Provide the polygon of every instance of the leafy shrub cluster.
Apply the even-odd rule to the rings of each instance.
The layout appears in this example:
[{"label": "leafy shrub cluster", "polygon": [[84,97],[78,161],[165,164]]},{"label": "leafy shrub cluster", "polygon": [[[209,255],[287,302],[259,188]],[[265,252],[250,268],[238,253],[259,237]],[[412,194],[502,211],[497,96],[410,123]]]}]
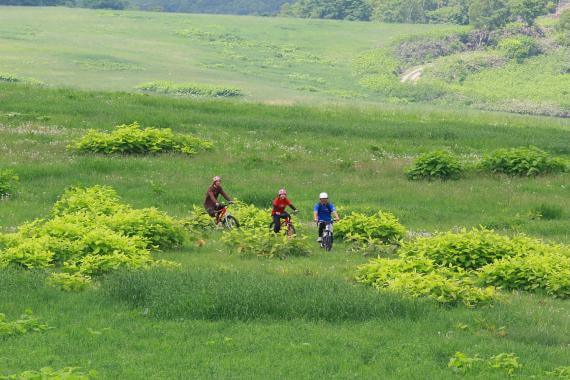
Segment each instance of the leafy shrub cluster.
[{"label": "leafy shrub cluster", "polygon": [[25,78],[19,77],[15,75],[7,73],[1,73],[0,71],[0,83],[4,82],[5,83],[19,83],[33,85],[40,85],[44,84],[44,83],[38,80],[31,78]]},{"label": "leafy shrub cluster", "polygon": [[442,303],[454,303],[461,302],[469,306],[492,301],[495,297],[493,286],[505,289],[515,289],[529,291],[541,291],[555,297],[568,298],[570,285],[570,250],[567,246],[546,244],[539,240],[520,235],[511,238],[483,229],[474,229],[440,234],[429,237],[421,237],[401,245],[398,259],[376,259],[358,268],[357,281],[380,288],[397,291],[413,297],[423,296],[434,299]]},{"label": "leafy shrub cluster", "polygon": [[453,179],[457,179],[462,175],[463,169],[462,165],[458,159],[450,153],[442,150],[438,150],[421,155],[415,160],[410,168],[406,170],[407,177],[412,180],[429,179],[439,179],[444,180]]},{"label": "leafy shrub cluster", "polygon": [[95,130],[91,130],[78,141],[67,147],[80,153],[127,154],[140,154],[157,153],[178,152],[190,155],[194,155],[200,150],[211,149],[212,143],[191,135],[175,134],[170,128],[146,128],[142,129],[139,124],[135,122],[129,125],[122,125],[116,126],[114,131],[110,133],[100,132]]},{"label": "leafy shrub cluster", "polygon": [[487,360],[480,358],[476,355],[475,357],[470,357],[461,352],[456,352],[453,357],[451,357],[448,363],[448,367],[457,372],[464,372],[468,369],[472,368],[475,364],[486,362],[489,367],[504,370],[509,376],[522,367],[522,365],[518,360],[519,358],[513,353],[502,353],[492,356]]},{"label": "leafy shrub cluster", "polygon": [[37,220],[20,226],[15,233],[0,235],[0,267],[15,266],[27,268],[58,268],[66,274],[54,274],[49,281],[54,285],[67,290],[82,289],[89,284],[91,276],[98,276],[124,267],[129,268],[150,267],[156,265],[172,265],[167,262],[154,260],[151,255],[152,250],[173,248],[181,245],[184,239],[184,233],[180,222],[153,208],[136,210],[123,203],[112,188],[100,186],[87,188],[75,187],[66,190],[53,207],[50,218]]},{"label": "leafy shrub cluster", "polygon": [[227,87],[193,83],[175,83],[167,81],[156,81],[138,85],[137,89],[146,92],[150,92],[166,94],[198,96],[213,97],[236,97],[244,95],[238,87]]},{"label": "leafy shrub cluster", "polygon": [[0,338],[7,336],[22,335],[31,332],[38,332],[46,330],[50,328],[48,325],[40,321],[40,319],[36,317],[29,310],[22,314],[19,319],[10,322],[6,321],[6,316],[0,312]]},{"label": "leafy shrub cluster", "polygon": [[5,380],[45,380],[60,380],[64,379],[77,380],[89,380],[98,378],[97,372],[92,370],[86,372],[77,367],[65,367],[57,370],[50,367],[44,367],[39,370],[29,370],[16,374],[5,376],[0,376],[0,379]]},{"label": "leafy shrub cluster", "polygon": [[523,147],[507,149],[500,149],[495,151],[491,154],[484,157],[480,165],[481,169],[493,173],[500,173],[515,176],[534,176],[538,175],[565,171],[568,165],[561,159],[557,158],[553,158],[547,153],[535,147]]},{"label": "leafy shrub cluster", "polygon": [[503,52],[508,58],[514,59],[520,62],[526,58],[530,57],[534,55],[538,54],[539,50],[538,44],[534,38],[525,35],[507,38],[500,41],[498,46],[499,50]]},{"label": "leafy shrub cluster", "polygon": [[19,177],[15,173],[15,172],[9,169],[0,169],[0,199],[10,196],[14,192],[15,188],[19,181]]},{"label": "leafy shrub cluster", "polygon": [[378,211],[376,214],[368,215],[354,212],[345,217],[335,224],[335,236],[356,244],[362,246],[384,244],[398,244],[404,237],[406,233],[406,229],[393,214],[383,211]]},{"label": "leafy shrub cluster", "polygon": [[231,230],[224,233],[221,239],[224,244],[229,248],[231,253],[236,253],[245,256],[258,256],[272,258],[279,258],[283,259],[292,256],[308,256],[310,252],[308,244],[305,238],[298,235],[293,238],[291,238],[284,234],[276,234],[266,227],[236,230]]},{"label": "leafy shrub cluster", "polygon": [[423,77],[426,78],[431,77],[442,80],[448,83],[462,83],[471,74],[477,73],[485,69],[496,68],[504,66],[508,60],[503,56],[494,52],[486,51],[478,51],[474,52],[456,54],[439,59],[436,65],[428,66],[424,72]]}]

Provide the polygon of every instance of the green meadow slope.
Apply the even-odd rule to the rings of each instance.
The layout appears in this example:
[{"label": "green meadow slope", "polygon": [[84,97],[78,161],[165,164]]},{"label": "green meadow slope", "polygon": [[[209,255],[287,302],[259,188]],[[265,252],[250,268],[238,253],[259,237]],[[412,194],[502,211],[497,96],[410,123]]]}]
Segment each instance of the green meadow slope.
[{"label": "green meadow slope", "polygon": [[[2,48],[0,59],[0,75],[38,80],[52,86],[100,90],[136,91],[137,86],[147,82],[162,81],[216,85],[241,89],[245,99],[279,104],[328,102],[371,103],[385,102],[398,103],[423,102],[442,105],[459,105],[523,113],[563,116],[570,112],[570,75],[567,70],[568,49],[558,47],[549,40],[540,43],[546,47],[541,55],[519,62],[502,62],[500,52],[491,53],[499,56],[491,66],[468,53],[456,54],[427,62],[424,74],[417,84],[399,82],[400,71],[412,68],[414,64],[400,63],[398,68],[385,61],[368,62],[364,65],[372,67],[374,72],[361,76],[361,63],[381,49],[405,38],[420,35],[449,35],[468,30],[464,27],[445,25],[412,25],[262,17],[178,14],[57,8],[0,7],[0,41]],[[469,62],[477,68],[460,81],[443,79],[455,74],[457,62]],[[552,28],[551,21],[544,24]]]}]

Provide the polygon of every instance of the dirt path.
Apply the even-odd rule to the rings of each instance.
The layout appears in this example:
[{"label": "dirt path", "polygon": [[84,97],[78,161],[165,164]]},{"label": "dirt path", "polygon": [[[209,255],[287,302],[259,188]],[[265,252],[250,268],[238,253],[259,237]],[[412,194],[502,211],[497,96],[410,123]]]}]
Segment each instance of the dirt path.
[{"label": "dirt path", "polygon": [[420,78],[423,72],[424,68],[423,66],[419,66],[410,69],[401,75],[401,83],[410,82],[414,83],[418,81]]}]

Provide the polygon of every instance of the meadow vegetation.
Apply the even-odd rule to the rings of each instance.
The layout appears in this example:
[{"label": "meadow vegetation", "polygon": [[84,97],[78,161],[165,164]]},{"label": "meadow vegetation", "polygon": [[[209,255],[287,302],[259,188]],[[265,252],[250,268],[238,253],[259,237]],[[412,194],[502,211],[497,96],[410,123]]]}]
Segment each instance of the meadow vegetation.
[{"label": "meadow vegetation", "polygon": [[[458,181],[409,181],[403,170],[422,154],[444,148],[465,162],[474,164],[497,150],[531,145],[560,159],[568,160],[568,123],[560,119],[394,106],[379,108],[276,106],[217,100],[152,97],[140,94],[89,92],[3,84],[0,110],[1,158],[21,180],[12,197],[2,200],[2,254],[14,251],[0,277],[0,308],[10,322],[30,308],[48,328],[37,333],[2,337],[0,365],[3,377],[27,372],[74,371],[87,377],[94,370],[102,377],[171,377],[181,373],[204,378],[244,375],[255,378],[349,376],[356,373],[366,377],[415,378],[419,370],[429,378],[450,378],[459,373],[468,378],[502,378],[507,374],[539,377],[565,371],[568,340],[561,332],[568,322],[568,220],[565,203],[568,172],[559,172],[529,176],[506,176],[470,170]],[[197,136],[212,142],[212,148],[190,158],[183,154],[79,154],[67,148],[91,129],[102,132],[117,124],[130,124],[134,119],[149,127]],[[200,207],[211,175],[222,174],[227,192],[241,200],[229,210],[242,221],[242,231],[218,231]],[[325,189],[330,193],[344,220],[336,225],[337,238],[332,253],[324,254],[313,241],[317,230],[309,221],[316,194]],[[278,188],[285,186],[301,213],[293,217],[299,235],[293,239],[269,233],[269,203]],[[20,268],[29,260],[39,238],[55,255],[36,260],[49,268]],[[495,229],[441,232],[460,226],[470,228],[483,224]],[[130,252],[128,260],[115,260],[120,252]],[[131,265],[135,257],[143,257],[144,265]],[[275,176],[275,167],[293,175]],[[287,132],[276,142],[275,130]],[[112,347],[122,346],[120,358]]]}]

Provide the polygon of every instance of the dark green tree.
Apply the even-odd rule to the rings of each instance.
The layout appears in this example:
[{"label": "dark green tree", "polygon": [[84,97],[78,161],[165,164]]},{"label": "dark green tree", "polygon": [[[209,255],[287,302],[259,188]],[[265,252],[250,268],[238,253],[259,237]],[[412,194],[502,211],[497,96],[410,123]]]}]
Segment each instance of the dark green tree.
[{"label": "dark green tree", "polygon": [[547,2],[543,0],[511,0],[510,7],[512,15],[521,19],[529,26],[533,25],[535,20],[538,16],[546,14],[548,11],[547,6]]},{"label": "dark green tree", "polygon": [[477,28],[487,30],[495,30],[505,25],[510,15],[507,4],[502,0],[471,0],[469,7],[469,23]]}]

